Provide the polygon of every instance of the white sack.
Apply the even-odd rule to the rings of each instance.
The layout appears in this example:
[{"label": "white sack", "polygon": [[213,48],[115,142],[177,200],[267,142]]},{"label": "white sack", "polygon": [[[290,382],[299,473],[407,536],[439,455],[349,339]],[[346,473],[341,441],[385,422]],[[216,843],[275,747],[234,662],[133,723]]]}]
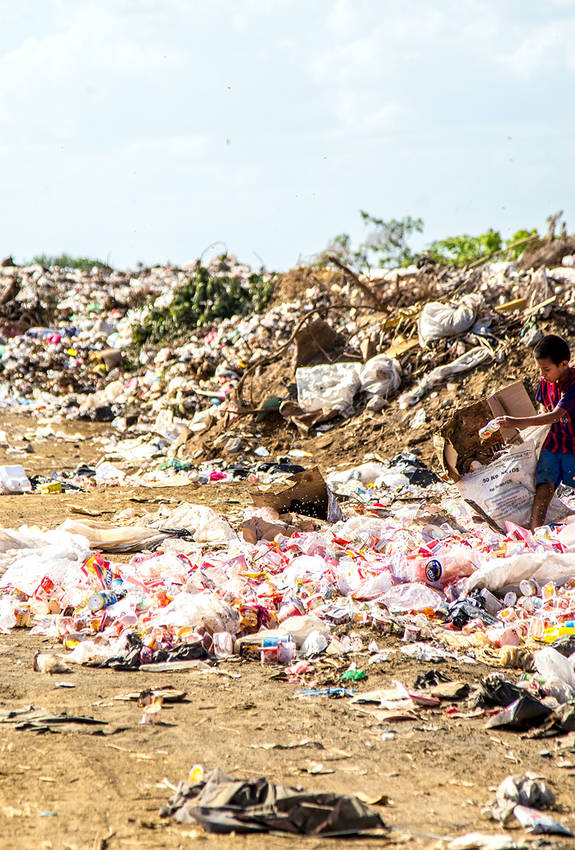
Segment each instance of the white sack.
[{"label": "white sack", "polygon": [[575,284],[575,268],[566,266],[560,266],[547,271],[547,276],[565,283],[571,284],[571,285]]},{"label": "white sack", "polygon": [[[533,499],[535,492],[535,472],[540,449],[548,430],[548,426],[536,430],[533,435],[522,444],[508,447],[499,458],[477,471],[465,474],[456,484],[464,499],[474,502],[503,529],[506,520],[524,527],[529,527]],[[555,494],[547,512],[547,522],[558,522],[572,512]]]},{"label": "white sack", "polygon": [[420,345],[424,346],[433,340],[459,335],[470,329],[474,324],[478,312],[484,304],[481,296],[477,294],[470,294],[461,298],[459,303],[451,302],[446,303],[430,302],[425,305],[419,317],[418,328]]}]

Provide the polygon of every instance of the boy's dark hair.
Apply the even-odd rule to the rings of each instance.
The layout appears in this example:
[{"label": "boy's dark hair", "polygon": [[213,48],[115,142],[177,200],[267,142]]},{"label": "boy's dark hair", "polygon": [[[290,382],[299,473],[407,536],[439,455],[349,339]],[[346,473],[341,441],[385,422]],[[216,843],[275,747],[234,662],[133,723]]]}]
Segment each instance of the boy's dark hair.
[{"label": "boy's dark hair", "polygon": [[570,349],[568,343],[560,336],[553,334],[549,334],[544,336],[535,346],[533,352],[536,359],[550,359],[556,366],[561,363],[570,359]]}]

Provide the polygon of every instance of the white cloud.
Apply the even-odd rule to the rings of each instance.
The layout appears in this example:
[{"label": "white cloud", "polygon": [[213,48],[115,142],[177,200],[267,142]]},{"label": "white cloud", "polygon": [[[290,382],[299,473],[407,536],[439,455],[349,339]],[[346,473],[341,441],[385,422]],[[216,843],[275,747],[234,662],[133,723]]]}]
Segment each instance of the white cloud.
[{"label": "white cloud", "polygon": [[76,13],[66,19],[61,18],[56,29],[39,35],[30,35],[0,56],[0,122],[19,133],[34,135],[40,133],[48,137],[67,138],[88,119],[93,108],[115,100],[114,95],[126,84],[138,83],[143,86],[152,82],[166,72],[182,66],[187,58],[179,48],[170,48],[168,58],[165,46],[148,38],[132,34],[126,20],[103,7],[78,6]]},{"label": "white cloud", "polygon": [[572,50],[575,42],[575,16],[570,20],[552,21],[540,27],[536,27],[528,34],[517,48],[511,52],[504,62],[513,73],[522,79],[530,79],[539,73],[560,68],[575,70],[575,55]]},{"label": "white cloud", "polygon": [[327,21],[329,30],[338,37],[343,37],[353,35],[360,27],[360,21],[357,10],[354,6],[353,0],[335,0],[332,9],[328,12]]}]

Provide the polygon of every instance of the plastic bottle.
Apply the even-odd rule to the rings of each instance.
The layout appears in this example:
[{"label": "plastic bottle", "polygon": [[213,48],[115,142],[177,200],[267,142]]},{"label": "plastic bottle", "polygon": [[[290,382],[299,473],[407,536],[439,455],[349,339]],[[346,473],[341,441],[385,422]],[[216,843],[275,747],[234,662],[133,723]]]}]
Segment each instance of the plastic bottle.
[{"label": "plastic bottle", "polygon": [[114,604],[126,595],[126,591],[118,591],[114,592],[110,591],[101,591],[92,594],[88,599],[88,605],[91,611],[94,613]]},{"label": "plastic bottle", "polygon": [[482,441],[485,441],[498,431],[500,430],[500,426],[497,424],[495,419],[492,419],[483,427],[478,431],[479,436]]}]

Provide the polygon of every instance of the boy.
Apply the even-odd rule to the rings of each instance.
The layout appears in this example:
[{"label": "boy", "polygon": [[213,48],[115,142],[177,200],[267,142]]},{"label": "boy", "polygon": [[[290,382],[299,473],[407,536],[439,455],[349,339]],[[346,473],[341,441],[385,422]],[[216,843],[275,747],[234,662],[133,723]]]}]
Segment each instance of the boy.
[{"label": "boy", "polygon": [[559,483],[575,488],[575,369],[569,365],[570,351],[567,341],[556,335],[550,334],[543,337],[534,348],[534,353],[541,375],[541,381],[535,397],[546,412],[530,417],[499,416],[496,421],[499,427],[512,427],[521,429],[537,425],[551,425],[550,429],[542,448],[536,470],[536,490],[532,508],[530,527],[532,531],[544,524],[548,507],[554,492]]}]

